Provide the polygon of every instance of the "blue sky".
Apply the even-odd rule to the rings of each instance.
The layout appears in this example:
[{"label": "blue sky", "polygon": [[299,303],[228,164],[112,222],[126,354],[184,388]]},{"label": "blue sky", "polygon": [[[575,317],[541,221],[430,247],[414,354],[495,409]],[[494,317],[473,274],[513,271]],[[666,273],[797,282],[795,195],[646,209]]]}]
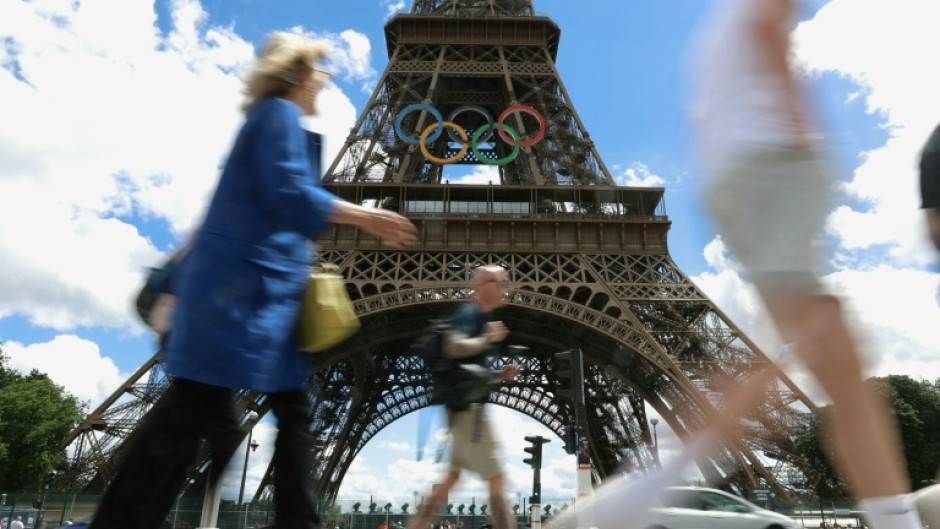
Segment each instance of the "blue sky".
[{"label": "blue sky", "polygon": [[[94,407],[154,352],[152,341],[129,309],[144,267],[154,264],[197,223],[239,120],[239,76],[250,63],[253,50],[271,30],[298,30],[329,42],[334,49],[329,66],[338,76],[321,96],[322,113],[308,125],[328,135],[327,151],[334,154],[363,107],[387,62],[382,26],[395,9],[410,9],[410,3],[375,0],[316,2],[293,0],[106,0],[68,2],[11,0],[0,5],[0,320],[0,340],[17,369],[39,368]],[[902,373],[934,379],[940,376],[940,347],[931,326],[937,321],[937,255],[928,247],[917,200],[915,163],[919,147],[940,118],[940,74],[933,67],[940,37],[930,23],[940,19],[936,0],[814,0],[806,2],[802,24],[795,30],[796,60],[804,70],[840,184],[827,225],[826,285],[844,296],[864,342],[872,374]],[[700,178],[686,124],[685,56],[690,33],[706,1],[698,0],[583,1],[535,0],[536,13],[552,17],[563,29],[556,67],[603,160],[621,184],[664,186],[671,221],[670,252],[683,271],[758,342],[772,349],[776,344],[750,288],[699,205]],[[437,469],[414,458],[417,422],[409,416],[376,437],[353,466],[342,493],[388,495],[424,490]],[[512,492],[527,490],[529,474],[522,464],[522,437],[541,430],[504,418],[505,438]],[[574,460],[562,456],[557,440],[547,447],[552,460],[543,495],[548,498],[574,495]],[[262,444],[250,467],[249,491],[270,457],[273,427],[264,422],[257,433]],[[660,432],[665,450],[676,445],[668,432]],[[481,485],[467,481],[465,494],[480,493]]]}]

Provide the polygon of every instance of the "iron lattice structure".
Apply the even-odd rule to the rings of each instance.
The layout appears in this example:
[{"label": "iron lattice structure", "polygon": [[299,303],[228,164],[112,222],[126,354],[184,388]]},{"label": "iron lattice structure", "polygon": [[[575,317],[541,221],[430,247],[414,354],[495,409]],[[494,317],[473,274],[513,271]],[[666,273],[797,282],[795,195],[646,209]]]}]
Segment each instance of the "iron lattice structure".
[{"label": "iron lattice structure", "polygon": [[[519,362],[522,376],[493,395],[492,402],[535,418],[560,437],[574,420],[572,406],[559,398],[553,353],[578,346],[585,356],[588,432],[596,480],[621,472],[641,472],[653,466],[646,406],[652,406],[681,438],[701,427],[707,414],[722,403],[716,389],[747,378],[754,367],[768,363],[764,354],[685,276],[669,256],[663,188],[616,187],[572,105],[554,65],[560,31],[551,19],[536,16],[529,0],[416,0],[409,14],[395,16],[385,26],[390,61],[372,97],[323,181],[332,191],[352,202],[400,211],[418,226],[419,242],[403,250],[390,250],[352,227],[334,226],[319,243],[319,259],[339,264],[364,327],[354,338],[318,357],[310,392],[316,411],[316,489],[322,498],[334,498],[352,461],[378,432],[404,415],[429,405],[429,374],[409,347],[428,323],[469,298],[470,271],[480,264],[498,264],[510,271],[515,287],[508,304],[496,314],[512,331],[509,343],[528,347],[524,355],[510,358],[507,348],[495,363]],[[498,181],[490,185],[449,185],[439,164],[430,163],[417,147],[402,140],[394,128],[400,110],[418,101],[431,104],[446,116],[465,104],[484,108],[493,116],[512,104],[528,104],[546,116],[545,136],[498,169]],[[764,403],[747,423],[748,434],[698,464],[707,479],[746,490],[770,485],[781,498],[787,497],[791,473],[777,472],[758,456],[772,454],[779,468],[811,472],[795,454],[791,439],[815,405],[780,372]],[[75,454],[72,472],[62,478],[86,490],[100,489],[110,478],[124,442],[165,388],[167,379],[156,356],[82,423],[69,438]],[[415,137],[435,119],[421,111],[407,114],[398,125]],[[479,156],[491,160],[506,156],[509,147],[498,140],[481,144]],[[438,157],[456,156],[459,145],[443,136],[427,148]],[[515,129],[528,136],[540,126],[529,114],[512,114]],[[485,112],[465,112],[459,126],[471,131],[486,122]],[[264,395],[244,394],[248,408],[267,413]],[[272,483],[270,468],[256,494],[269,495]],[[481,164],[476,154],[462,155],[457,164]],[[205,469],[204,463],[191,471],[197,479]]]}]

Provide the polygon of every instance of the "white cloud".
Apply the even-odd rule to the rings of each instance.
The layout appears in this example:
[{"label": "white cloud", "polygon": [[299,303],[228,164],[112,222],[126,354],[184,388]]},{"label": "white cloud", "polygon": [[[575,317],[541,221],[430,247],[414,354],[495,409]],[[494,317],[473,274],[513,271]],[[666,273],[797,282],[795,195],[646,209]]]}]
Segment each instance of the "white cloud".
[{"label": "white cloud", "polygon": [[419,495],[429,494],[430,484],[440,479],[447,468],[441,463],[435,463],[433,459],[425,458],[421,461],[416,461],[414,456],[392,459],[388,453],[383,453],[377,438],[371,442],[353,461],[343,480],[341,494],[342,498],[359,499],[373,496],[380,505],[392,500],[396,506],[404,502],[417,491]]},{"label": "white cloud", "polygon": [[863,100],[867,110],[881,119],[881,126],[891,137],[886,144],[865,154],[851,181],[844,186],[845,191],[862,202],[858,207],[842,206],[829,218],[828,229],[847,250],[866,250],[878,245],[886,245],[890,258],[901,265],[923,265],[933,260],[933,252],[928,246],[918,206],[916,163],[920,149],[931,131],[940,119],[940,72],[925,66],[936,62],[933,52],[940,44],[940,37],[931,24],[940,18],[940,4],[932,0],[905,0],[889,3],[872,0],[831,0],[809,21],[802,23],[794,33],[798,60],[806,70],[815,73],[833,73],[848,79],[858,85],[858,90],[846,95],[846,104],[858,99]]},{"label": "white cloud", "polygon": [[862,344],[871,372],[878,375],[901,374],[932,380],[940,378],[940,343],[936,336],[936,322],[940,320],[940,307],[937,302],[938,275],[923,271],[882,265],[868,270],[847,270],[834,273],[826,277],[827,284],[846,300],[846,311]]},{"label": "white cloud", "polygon": [[[241,75],[251,63],[255,47],[228,28],[209,25],[202,5],[196,0],[174,0],[170,3],[171,27],[164,35],[158,32],[153,4],[115,0],[94,2],[66,3],[47,1],[6,3],[0,21],[0,94],[0,112],[4,125],[0,130],[0,262],[4,262],[4,274],[0,275],[0,318],[19,313],[36,325],[62,330],[97,325],[141,331],[129,307],[143,276],[142,269],[159,261],[161,252],[133,224],[139,219],[165,223],[176,235],[186,233],[198,222],[241,119]],[[327,135],[325,165],[333,158],[354,123],[356,112],[348,97],[334,84],[323,91],[322,114],[312,124]],[[370,74],[368,40],[353,31],[325,37],[339,43],[343,71],[356,78]]]},{"label": "white cloud", "polygon": [[622,174],[614,175],[614,179],[617,185],[643,187],[656,187],[665,185],[665,179],[655,174],[644,164],[636,162],[622,172]]},{"label": "white cloud", "polygon": [[332,69],[333,73],[350,80],[367,81],[368,86],[374,79],[377,73],[371,65],[371,42],[367,36],[360,32],[353,30],[345,30],[338,34],[328,33],[310,33],[309,35],[326,43],[330,49],[325,60],[326,67]]},{"label": "white cloud", "polygon": [[323,157],[321,161],[321,168],[325,173],[338,154],[357,119],[358,111],[347,96],[336,85],[331,83],[322,90],[318,97],[318,115],[305,119],[305,127],[324,135]]},{"label": "white cloud", "polygon": [[499,170],[496,166],[486,165],[474,165],[472,171],[468,173],[450,175],[449,167],[445,168],[444,179],[451,184],[472,184],[476,185],[483,184],[500,184]]},{"label": "white cloud", "polygon": [[394,15],[405,11],[406,4],[405,0],[382,0],[382,5],[387,8],[387,16],[390,17]]},{"label": "white cloud", "polygon": [[405,442],[398,442],[386,441],[379,444],[379,447],[385,450],[396,452],[401,452],[414,453],[415,450],[413,445]]},{"label": "white cloud", "polygon": [[111,358],[102,357],[99,348],[95,343],[74,335],[60,335],[48,342],[25,345],[14,341],[8,341],[3,344],[3,350],[10,360],[8,366],[26,375],[34,369],[48,375],[53,382],[61,386],[74,396],[90,405],[90,411],[116,390],[128,377],[130,373],[121,373]]},{"label": "white cloud", "polygon": [[[871,269],[838,271],[821,278],[827,288],[842,299],[847,319],[852,327],[867,363],[869,376],[883,376],[899,374],[930,380],[940,379],[940,345],[935,336],[935,322],[940,320],[940,307],[937,303],[937,291],[940,280],[937,274],[909,268],[896,267],[885,264]],[[780,346],[778,337],[751,283],[742,277],[739,264],[730,257],[721,239],[716,237],[705,249],[705,256],[711,270],[691,278],[730,319],[772,357]],[[816,400],[828,400],[799,366],[788,374]]]},{"label": "white cloud", "polygon": [[707,244],[703,252],[707,264],[712,271],[705,271],[691,278],[730,319],[734,323],[751,334],[756,332],[761,336],[751,336],[767,344],[773,340],[774,336],[770,330],[761,326],[764,316],[763,307],[752,285],[742,277],[741,265],[733,259],[721,237],[718,236]]},{"label": "white cloud", "polygon": [[375,75],[376,71],[372,68],[370,59],[371,45],[370,41],[367,36],[359,32],[351,30],[346,30],[339,34],[345,44],[342,49],[346,51],[347,67],[351,76],[356,79],[364,79]]}]

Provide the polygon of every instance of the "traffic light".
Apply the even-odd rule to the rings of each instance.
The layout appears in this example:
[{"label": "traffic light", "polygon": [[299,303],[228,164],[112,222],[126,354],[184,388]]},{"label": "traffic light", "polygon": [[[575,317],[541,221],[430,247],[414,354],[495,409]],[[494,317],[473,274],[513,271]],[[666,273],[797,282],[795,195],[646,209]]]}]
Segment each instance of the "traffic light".
[{"label": "traffic light", "polygon": [[560,381],[562,386],[559,390],[559,396],[570,398],[575,405],[585,405],[584,383],[583,356],[580,349],[573,349],[567,351],[559,352],[554,354],[556,359],[557,367],[556,373]]},{"label": "traffic light", "polygon": [[532,456],[522,461],[533,468],[533,492],[530,498],[530,503],[535,504],[540,504],[540,492],[541,488],[540,473],[540,469],[542,465],[542,445],[551,441],[540,436],[527,436],[523,438],[532,445],[523,449]]},{"label": "traffic light", "polygon": [[532,456],[522,461],[534,469],[540,469],[542,465],[542,444],[549,442],[551,440],[538,436],[527,436],[523,438],[532,445],[523,449],[523,450]]},{"label": "traffic light", "polygon": [[577,449],[577,438],[575,430],[575,427],[571,425],[566,425],[564,431],[563,436],[564,448],[565,452],[570,455],[576,453]]},{"label": "traffic light", "polygon": [[48,472],[43,476],[41,488],[43,492],[49,492],[52,488],[52,483],[56,476],[55,472]]}]

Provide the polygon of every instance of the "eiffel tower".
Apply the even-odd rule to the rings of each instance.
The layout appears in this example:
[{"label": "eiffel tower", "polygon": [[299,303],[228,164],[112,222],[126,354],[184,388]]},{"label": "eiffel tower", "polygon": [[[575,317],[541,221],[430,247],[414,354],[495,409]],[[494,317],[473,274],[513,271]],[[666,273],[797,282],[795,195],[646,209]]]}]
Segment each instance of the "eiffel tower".
[{"label": "eiffel tower", "polygon": [[[521,377],[492,396],[492,402],[532,417],[560,437],[574,421],[572,405],[560,398],[554,352],[578,347],[584,354],[589,446],[596,482],[619,472],[641,472],[656,466],[646,409],[651,406],[682,439],[703,424],[707,413],[721,404],[717,388],[742,379],[768,359],[682,272],[668,255],[664,189],[616,186],[568,96],[555,65],[561,30],[553,20],[535,14],[531,0],[415,0],[410,12],[392,17],[385,26],[389,63],[340,153],[324,174],[324,185],[346,200],[402,212],[418,226],[418,243],[395,251],[351,227],[333,226],[318,244],[319,260],[339,264],[364,327],[355,337],[320,356],[310,389],[316,408],[316,487],[321,499],[335,499],[349,465],[375,435],[401,417],[429,405],[429,374],[409,346],[431,319],[440,317],[471,296],[468,284],[474,266],[495,263],[509,270],[515,286],[507,305],[496,314],[512,330],[508,343],[528,347],[524,354],[513,356],[505,348],[495,364],[520,363]],[[744,435],[698,466],[708,481],[747,490],[767,486],[786,499],[794,478],[810,472],[795,453],[791,436],[815,405],[781,372]],[[164,390],[168,380],[155,356],[80,424],[66,441],[73,447],[72,471],[61,478],[77,489],[98,491],[109,481],[125,440]],[[486,185],[450,185],[444,169],[448,166],[487,166],[494,180]],[[248,407],[263,416],[268,410],[263,394],[244,393]],[[257,497],[271,494],[271,468],[256,492]],[[206,465],[191,470],[196,491]],[[768,467],[758,454],[773,456],[777,466]]]}]

